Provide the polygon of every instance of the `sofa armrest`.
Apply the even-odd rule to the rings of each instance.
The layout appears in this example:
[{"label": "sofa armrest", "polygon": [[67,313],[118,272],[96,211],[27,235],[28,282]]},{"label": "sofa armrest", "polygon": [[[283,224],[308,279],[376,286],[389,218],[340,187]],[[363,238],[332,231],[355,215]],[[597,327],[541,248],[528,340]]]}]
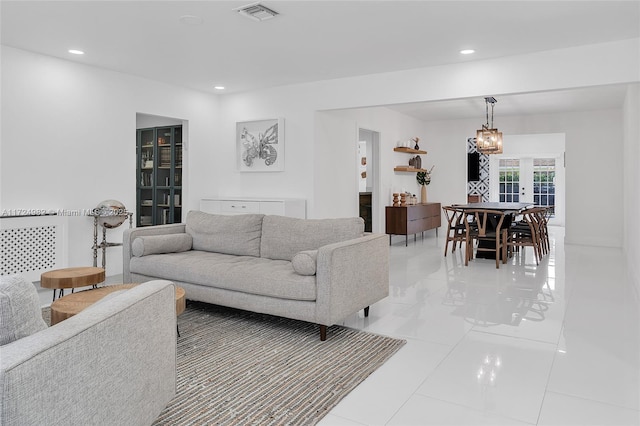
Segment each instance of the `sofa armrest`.
[{"label": "sofa armrest", "polygon": [[132,244],[136,237],[143,236],[162,235],[184,233],[186,232],[186,225],[183,223],[179,224],[173,224],[142,227],[130,229],[126,229],[123,234],[123,282],[127,283],[131,282],[130,263],[130,259],[133,257],[132,252]]},{"label": "sofa armrest", "polygon": [[389,292],[389,252],[388,237],[384,234],[369,234],[362,237],[321,247],[318,251],[316,280],[317,278],[317,323],[329,326],[337,323],[343,320],[348,316],[388,296]]},{"label": "sofa armrest", "polygon": [[0,425],[82,424],[109,425],[138,424],[151,424],[176,394],[176,332],[175,287],[172,282],[156,280],[142,284],[103,303],[97,304],[54,326],[1,347],[0,366]]}]

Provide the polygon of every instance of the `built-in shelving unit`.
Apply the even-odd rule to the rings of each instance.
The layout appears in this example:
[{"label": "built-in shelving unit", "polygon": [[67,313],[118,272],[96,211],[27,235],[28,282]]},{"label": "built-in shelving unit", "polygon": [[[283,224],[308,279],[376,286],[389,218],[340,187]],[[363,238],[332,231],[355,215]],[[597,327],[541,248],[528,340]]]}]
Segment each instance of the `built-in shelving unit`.
[{"label": "built-in shelving unit", "polygon": [[182,126],[164,126],[137,130],[137,185],[136,222],[137,226],[146,226],[181,222],[182,213]]}]

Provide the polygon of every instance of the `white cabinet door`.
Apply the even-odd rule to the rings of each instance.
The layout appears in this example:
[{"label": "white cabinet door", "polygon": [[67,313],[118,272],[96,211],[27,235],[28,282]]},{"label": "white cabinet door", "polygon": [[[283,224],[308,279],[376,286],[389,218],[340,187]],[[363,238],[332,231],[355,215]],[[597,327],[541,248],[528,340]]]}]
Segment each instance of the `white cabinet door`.
[{"label": "white cabinet door", "polygon": [[306,218],[306,201],[303,199],[262,199],[221,198],[217,199],[202,199],[200,203],[200,210],[207,213],[228,215],[258,213],[268,215],[278,215],[299,218]]}]

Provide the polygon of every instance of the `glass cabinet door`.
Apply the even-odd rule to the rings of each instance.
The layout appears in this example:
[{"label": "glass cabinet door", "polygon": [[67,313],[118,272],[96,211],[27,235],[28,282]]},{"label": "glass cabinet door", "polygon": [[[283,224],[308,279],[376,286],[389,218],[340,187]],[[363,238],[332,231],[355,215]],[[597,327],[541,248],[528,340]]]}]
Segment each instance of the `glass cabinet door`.
[{"label": "glass cabinet door", "polygon": [[138,132],[138,179],[137,204],[136,221],[138,226],[153,225],[153,188],[154,170],[155,148],[154,140],[155,134],[154,129],[143,129]]},{"label": "glass cabinet door", "polygon": [[168,126],[145,129],[139,129],[137,133],[137,157],[138,161],[137,170],[137,226],[143,226],[176,223],[180,223],[182,219],[182,126]]}]

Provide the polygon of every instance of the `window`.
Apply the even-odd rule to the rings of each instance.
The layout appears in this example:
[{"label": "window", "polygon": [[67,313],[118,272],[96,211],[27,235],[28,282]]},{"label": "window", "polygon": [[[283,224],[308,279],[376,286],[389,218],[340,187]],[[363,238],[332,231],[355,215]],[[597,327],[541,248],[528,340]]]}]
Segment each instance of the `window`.
[{"label": "window", "polygon": [[537,158],[533,160],[533,173],[534,177],[533,190],[533,201],[536,206],[552,206],[551,215],[554,215],[553,207],[555,206],[555,159],[551,158],[545,159]]},{"label": "window", "polygon": [[499,159],[499,202],[519,202],[520,174],[520,163],[519,159]]}]

